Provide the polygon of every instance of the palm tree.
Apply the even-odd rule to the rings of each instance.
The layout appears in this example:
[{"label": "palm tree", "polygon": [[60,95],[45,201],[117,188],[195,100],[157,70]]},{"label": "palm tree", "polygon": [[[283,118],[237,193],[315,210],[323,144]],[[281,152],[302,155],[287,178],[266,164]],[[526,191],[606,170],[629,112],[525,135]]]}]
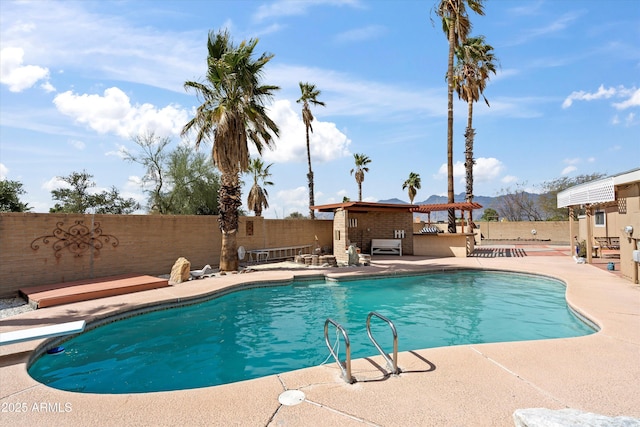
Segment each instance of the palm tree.
[{"label": "palm tree", "polygon": [[[473,112],[473,103],[478,102],[481,96],[489,107],[489,102],[483,93],[491,73],[496,74],[496,59],[491,45],[486,44],[484,36],[469,37],[456,51],[457,62],[454,72],[455,89],[460,99],[467,101],[468,105],[468,120],[465,135],[466,202],[473,202],[473,166],[475,162],[473,158],[473,147],[475,132],[472,126]],[[472,212],[469,211],[470,223],[472,220]]]},{"label": "palm tree", "polygon": [[355,179],[358,185],[359,195],[359,201],[362,201],[362,183],[364,180],[364,174],[370,170],[367,166],[371,161],[367,155],[363,154],[354,154],[355,168],[349,172],[353,175],[355,171]]},{"label": "palm tree", "polygon": [[[261,216],[262,210],[269,208],[268,199],[268,193],[265,187],[268,186],[273,185],[273,182],[266,180],[272,175],[269,171],[270,167],[274,164],[270,164],[265,167],[265,163],[259,158],[255,158],[250,161],[249,168],[249,173],[253,175],[254,183],[249,192],[247,199],[247,205],[249,210],[254,212],[256,216]],[[262,186],[259,185],[261,180]]]},{"label": "palm tree", "polygon": [[314,177],[311,164],[310,147],[310,142],[309,133],[313,131],[311,123],[314,119],[313,115],[309,107],[309,103],[316,105],[325,106],[324,102],[319,101],[317,98],[322,92],[316,88],[314,84],[299,82],[301,93],[301,97],[296,101],[303,104],[302,111],[302,116],[306,131],[306,142],[308,166],[308,175],[307,173],[309,192],[310,219],[315,219],[315,215],[314,210],[310,207],[315,205],[314,196]]},{"label": "palm tree", "polygon": [[414,204],[413,203],[414,198],[417,193],[417,190],[421,189],[421,179],[418,173],[410,172],[409,177],[402,185],[402,189],[408,189],[408,195],[410,200],[410,204]]},{"label": "palm tree", "polygon": [[183,127],[182,136],[194,131],[196,148],[204,141],[212,141],[212,158],[214,165],[221,171],[221,180],[219,192],[219,224],[222,234],[222,245],[220,259],[220,271],[233,271],[238,269],[237,237],[239,209],[241,205],[240,173],[249,170],[249,155],[248,142],[253,143],[260,154],[265,146],[270,147],[279,131],[276,123],[268,117],[264,105],[279,87],[271,85],[262,85],[261,80],[264,66],[273,58],[273,54],[262,53],[256,60],[253,56],[258,40],[254,39],[234,45],[227,31],[210,32],[208,36],[207,74],[204,82],[187,81],[184,85],[186,90],[194,90],[203,103],[197,109],[194,117]]},{"label": "palm tree", "polygon": [[[447,145],[448,203],[454,203],[453,158],[453,103],[454,81],[454,53],[457,47],[461,46],[466,39],[471,30],[471,23],[467,13],[465,3],[472,10],[480,15],[484,15],[483,4],[483,0],[440,0],[435,13],[442,18],[443,30],[447,36],[449,44],[448,63],[447,79],[448,87],[448,112]],[[448,230],[451,234],[456,232],[455,219],[455,209],[451,208],[448,211]]]}]

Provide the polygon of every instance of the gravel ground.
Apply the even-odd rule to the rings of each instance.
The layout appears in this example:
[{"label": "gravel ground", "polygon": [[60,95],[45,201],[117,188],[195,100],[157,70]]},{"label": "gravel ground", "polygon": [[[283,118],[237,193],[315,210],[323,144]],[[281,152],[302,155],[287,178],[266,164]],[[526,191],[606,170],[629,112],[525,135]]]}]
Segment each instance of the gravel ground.
[{"label": "gravel ground", "polygon": [[13,298],[4,298],[0,299],[0,319],[6,318],[15,315],[33,310],[22,298],[17,297]]}]

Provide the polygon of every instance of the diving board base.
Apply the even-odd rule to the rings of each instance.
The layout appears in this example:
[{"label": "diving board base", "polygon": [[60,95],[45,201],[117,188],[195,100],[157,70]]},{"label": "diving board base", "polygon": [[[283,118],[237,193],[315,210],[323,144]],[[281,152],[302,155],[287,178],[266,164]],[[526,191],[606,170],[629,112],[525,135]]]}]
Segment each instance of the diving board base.
[{"label": "diving board base", "polygon": [[19,290],[20,295],[25,298],[33,308],[42,308],[71,303],[96,299],[165,287],[169,287],[168,280],[148,275],[127,274],[123,275],[54,284],[23,288]]}]

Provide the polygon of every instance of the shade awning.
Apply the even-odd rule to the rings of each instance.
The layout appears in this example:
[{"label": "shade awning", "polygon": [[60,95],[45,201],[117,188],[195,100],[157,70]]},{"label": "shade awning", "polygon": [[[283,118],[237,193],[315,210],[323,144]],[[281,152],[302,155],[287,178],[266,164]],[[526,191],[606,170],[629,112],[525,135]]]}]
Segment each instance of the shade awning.
[{"label": "shade awning", "polygon": [[361,202],[347,202],[312,206],[311,208],[321,212],[332,212],[338,209],[342,209],[346,211],[356,212],[395,211],[400,211],[409,212],[416,205],[388,203],[366,202]]},{"label": "shade awning", "polygon": [[481,209],[483,205],[473,202],[458,202],[456,203],[427,204],[417,206],[417,207],[410,209],[415,213],[428,213],[438,211],[446,211],[450,209],[460,210],[465,211],[471,211],[477,209]]}]

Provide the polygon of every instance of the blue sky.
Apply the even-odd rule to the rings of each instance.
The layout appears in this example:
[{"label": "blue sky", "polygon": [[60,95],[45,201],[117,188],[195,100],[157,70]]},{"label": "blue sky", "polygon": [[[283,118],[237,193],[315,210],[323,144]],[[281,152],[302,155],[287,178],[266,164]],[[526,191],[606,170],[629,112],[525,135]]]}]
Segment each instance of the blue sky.
[{"label": "blue sky", "polygon": [[[207,33],[227,27],[235,41],[259,37],[257,51],[274,53],[263,82],[281,86],[268,110],[282,131],[275,148],[264,155],[273,173],[269,209],[262,215],[279,219],[294,211],[308,213],[305,141],[299,99],[299,81],[316,83],[326,107],[311,107],[316,119],[311,142],[317,204],[340,202],[344,196],[357,200],[353,153],[365,153],[372,161],[363,185],[363,200],[371,201],[394,198],[409,200],[401,185],[413,171],[423,179],[416,203],[434,194],[446,194],[446,74],[447,43],[440,23],[431,11],[437,1],[374,0],[237,1],[1,1],[0,6],[0,178],[21,181],[27,194],[21,198],[40,213],[54,205],[50,191],[61,186],[57,177],[84,170],[93,175],[99,191],[116,185],[124,196],[145,200],[140,184],[143,168],[123,160],[123,152],[137,149],[130,137],[150,130],[173,139],[172,146],[191,143],[178,136],[199,100],[182,88],[185,80],[198,80],[205,74]],[[519,184],[534,191],[543,181],[595,172],[612,174],[640,167],[640,1],[616,0],[605,4],[600,0],[486,0],[485,16],[471,15],[474,35],[484,35],[500,61],[500,68],[484,91],[491,105],[475,104],[475,195],[494,196]],[[455,193],[464,192],[464,130],[467,104],[456,101],[454,137]]]}]

